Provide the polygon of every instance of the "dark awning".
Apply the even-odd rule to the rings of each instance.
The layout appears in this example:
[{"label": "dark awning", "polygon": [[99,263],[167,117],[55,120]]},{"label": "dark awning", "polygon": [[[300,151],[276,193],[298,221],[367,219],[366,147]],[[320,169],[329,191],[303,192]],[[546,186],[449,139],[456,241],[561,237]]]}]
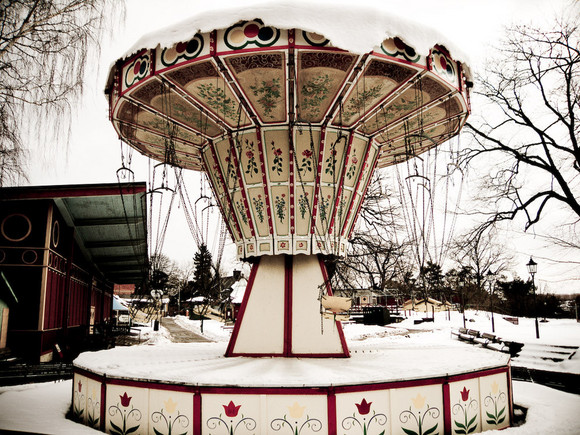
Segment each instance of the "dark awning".
[{"label": "dark awning", "polygon": [[146,199],[146,182],[133,183],[85,185],[41,186],[9,188],[2,189],[2,199],[9,200],[52,199],[68,225],[75,228],[75,238],[82,252],[109,281],[120,284],[131,283],[137,284],[143,281],[146,276],[148,261]]}]

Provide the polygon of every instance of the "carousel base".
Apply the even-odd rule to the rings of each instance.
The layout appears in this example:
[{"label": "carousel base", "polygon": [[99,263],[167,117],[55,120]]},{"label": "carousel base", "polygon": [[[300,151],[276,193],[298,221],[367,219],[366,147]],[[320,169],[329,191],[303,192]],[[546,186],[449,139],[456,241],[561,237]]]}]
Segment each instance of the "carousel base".
[{"label": "carousel base", "polygon": [[500,353],[469,347],[433,346],[391,346],[375,347],[351,346],[351,358],[324,359],[224,357],[224,343],[195,343],[121,348],[82,354],[75,360],[72,399],[73,416],[81,423],[113,434],[305,434],[448,434],[481,432],[510,426],[512,414],[512,397],[509,357]]}]

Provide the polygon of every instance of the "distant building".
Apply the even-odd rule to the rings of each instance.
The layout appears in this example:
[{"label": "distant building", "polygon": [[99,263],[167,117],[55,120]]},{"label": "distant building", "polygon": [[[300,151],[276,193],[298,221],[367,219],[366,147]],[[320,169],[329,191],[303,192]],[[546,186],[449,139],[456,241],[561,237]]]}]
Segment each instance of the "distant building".
[{"label": "distant building", "polygon": [[129,299],[134,295],[135,291],[135,284],[115,284],[114,287],[114,294],[124,299]]},{"label": "distant building", "polygon": [[146,276],[147,258],[145,183],[114,184],[0,188],[0,347],[8,346],[13,353],[33,361],[49,361],[62,352],[73,354],[85,346],[89,338],[103,331],[102,327],[111,318],[113,283],[130,284],[139,283]]},{"label": "distant building", "polygon": [[425,312],[427,313],[444,311],[451,310],[455,309],[453,304],[446,302],[442,302],[431,298],[427,298],[427,300],[423,299],[415,300],[408,300],[403,304],[402,310],[407,311],[412,310],[418,312]]}]

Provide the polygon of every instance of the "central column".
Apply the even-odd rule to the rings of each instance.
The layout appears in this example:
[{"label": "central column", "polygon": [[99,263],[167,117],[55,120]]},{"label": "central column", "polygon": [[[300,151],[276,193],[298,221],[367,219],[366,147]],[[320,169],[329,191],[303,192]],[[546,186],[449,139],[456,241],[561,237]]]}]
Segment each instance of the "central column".
[{"label": "central column", "polygon": [[319,296],[321,292],[332,295],[324,263],[315,255],[276,255],[262,257],[253,265],[239,315],[226,352],[226,356],[279,357],[350,357],[340,322],[321,316]]}]

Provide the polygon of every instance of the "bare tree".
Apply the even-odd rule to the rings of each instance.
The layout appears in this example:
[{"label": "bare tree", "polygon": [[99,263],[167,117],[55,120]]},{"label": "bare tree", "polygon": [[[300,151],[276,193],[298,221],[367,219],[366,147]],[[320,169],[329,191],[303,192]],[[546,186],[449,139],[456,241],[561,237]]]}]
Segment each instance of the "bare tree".
[{"label": "bare tree", "polygon": [[527,26],[517,26],[509,30],[505,41],[498,51],[498,58],[489,63],[486,74],[477,77],[475,95],[484,99],[478,105],[486,110],[484,115],[469,122],[466,131],[475,138],[474,145],[463,150],[462,163],[474,168],[493,161],[493,165],[485,180],[485,188],[480,192],[480,199],[487,200],[486,222],[479,228],[480,233],[499,221],[512,220],[519,216],[524,217],[526,230],[538,222],[548,210],[559,206],[571,213],[574,223],[580,218],[580,152],[579,137],[580,88],[579,77],[580,53],[579,4],[574,2],[565,13],[565,18],[557,20],[553,28],[548,30]]},{"label": "bare tree", "polygon": [[393,281],[400,276],[401,269],[399,266],[407,254],[409,246],[407,242],[399,240],[397,234],[401,227],[399,209],[388,200],[391,194],[387,188],[384,178],[380,173],[375,173],[364,199],[356,229],[351,238],[348,256],[344,258],[335,258],[328,262],[329,274],[333,279],[333,287],[342,289],[348,293],[363,288],[370,288],[381,293],[393,285]]},{"label": "bare tree", "polygon": [[[106,27],[106,20],[116,19],[124,14],[124,2],[116,0],[0,0],[0,186],[15,182],[26,177],[25,170],[24,134],[34,133],[34,143],[56,139],[66,143],[70,129],[71,111],[73,104],[82,91],[87,60],[91,58],[91,48],[98,48],[99,39]],[[28,123],[24,122],[25,114],[35,121]]]}]

